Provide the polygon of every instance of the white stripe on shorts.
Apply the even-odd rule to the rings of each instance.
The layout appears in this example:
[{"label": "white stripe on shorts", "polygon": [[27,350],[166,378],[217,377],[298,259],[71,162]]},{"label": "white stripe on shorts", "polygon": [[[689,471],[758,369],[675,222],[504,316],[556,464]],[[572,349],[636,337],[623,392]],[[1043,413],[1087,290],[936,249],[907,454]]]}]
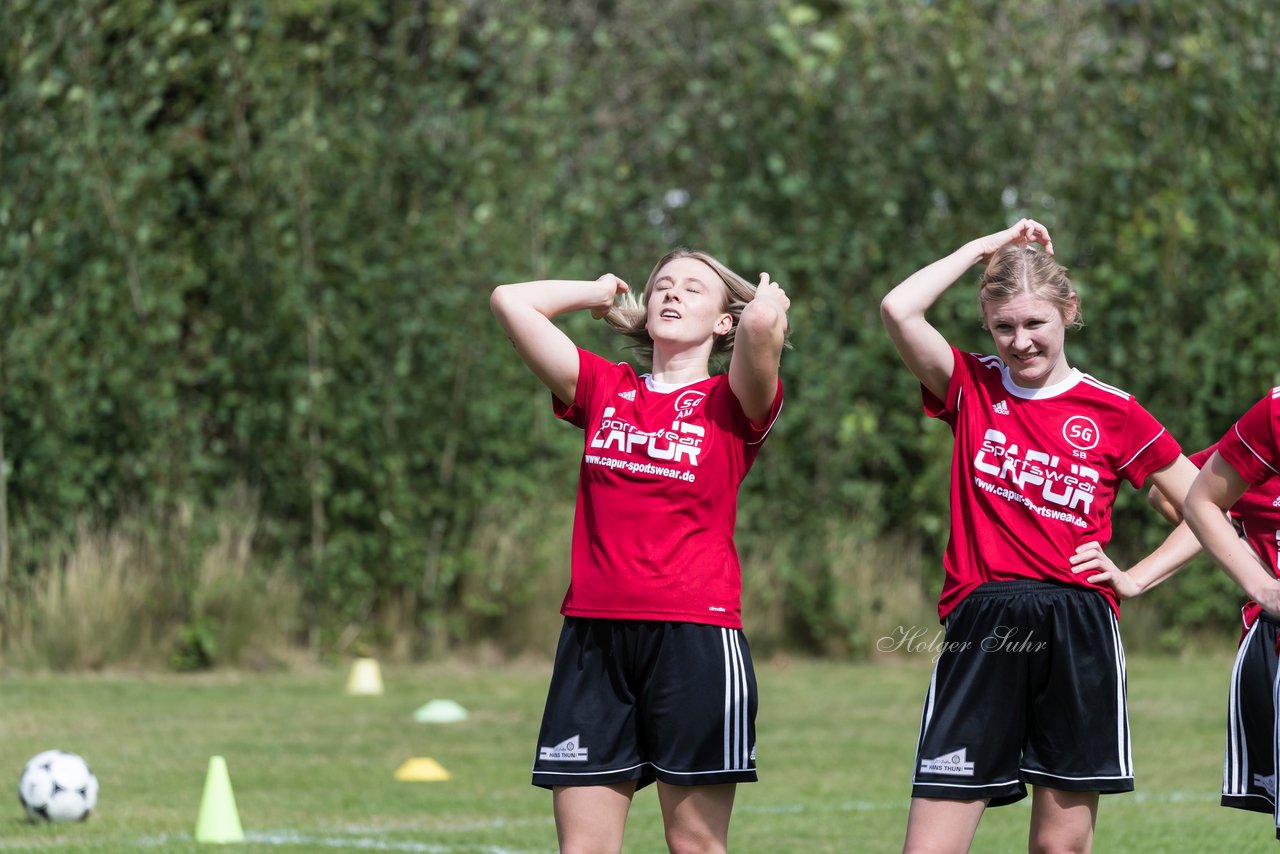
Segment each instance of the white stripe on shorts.
[{"label": "white stripe on shorts", "polygon": [[[1273,723],[1272,750],[1272,769],[1280,768],[1280,716]],[[1272,709],[1278,708],[1277,703],[1280,703],[1280,671],[1272,686]],[[1280,838],[1280,798],[1275,798],[1273,806],[1273,821],[1277,829],[1278,838]],[[1261,619],[1255,621],[1255,625],[1261,622]]]},{"label": "white stripe on shorts", "polygon": [[1112,631],[1113,645],[1115,652],[1116,681],[1117,687],[1117,728],[1118,762],[1122,777],[1133,777],[1133,767],[1132,748],[1126,698],[1126,663],[1117,620],[1114,611],[1107,605],[1107,610]]},{"label": "white stripe on shorts", "polygon": [[1245,736],[1240,706],[1240,674],[1246,655],[1262,621],[1258,619],[1249,629],[1239,647],[1233,665],[1229,687],[1229,703],[1226,746],[1224,756],[1222,795],[1247,795],[1249,782],[1248,757],[1244,742]]},{"label": "white stripe on shorts", "polygon": [[[935,660],[935,664],[927,691],[924,706],[922,713],[917,742],[916,763],[915,767],[918,769],[926,733],[933,717],[937,674],[939,662]],[[913,770],[913,781],[915,778],[915,770]]]},{"label": "white stripe on shorts", "polygon": [[743,770],[748,768],[751,747],[748,743],[748,729],[749,688],[746,678],[740,638],[736,630],[721,628],[725,678],[724,693],[724,770]]}]

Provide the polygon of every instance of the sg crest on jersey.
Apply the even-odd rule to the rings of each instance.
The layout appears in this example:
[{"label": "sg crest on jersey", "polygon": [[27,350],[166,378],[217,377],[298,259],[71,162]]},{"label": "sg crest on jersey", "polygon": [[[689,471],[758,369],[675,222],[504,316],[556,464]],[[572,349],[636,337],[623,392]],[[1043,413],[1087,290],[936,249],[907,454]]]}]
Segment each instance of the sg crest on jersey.
[{"label": "sg crest on jersey", "polygon": [[[1093,419],[1082,415],[1074,415],[1064,422],[1062,433],[1064,439],[1078,451],[1086,452],[1097,447],[1101,439],[1101,433]],[[1077,456],[1085,457],[1084,453]]]}]

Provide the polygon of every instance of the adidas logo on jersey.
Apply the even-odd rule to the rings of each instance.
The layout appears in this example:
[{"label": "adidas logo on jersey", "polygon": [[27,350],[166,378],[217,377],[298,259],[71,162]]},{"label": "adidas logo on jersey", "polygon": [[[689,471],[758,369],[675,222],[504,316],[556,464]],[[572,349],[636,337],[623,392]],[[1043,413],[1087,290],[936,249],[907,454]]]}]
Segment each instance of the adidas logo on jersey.
[{"label": "adidas logo on jersey", "polygon": [[931,759],[922,759],[920,765],[920,773],[928,773],[962,776],[974,776],[974,761],[966,761],[966,754],[967,748],[963,748],[957,752]]},{"label": "adidas logo on jersey", "polygon": [[1009,409],[1007,400],[1002,400],[992,406],[994,413],[1001,415],[1009,415]]},{"label": "adidas logo on jersey", "polygon": [[1275,507],[1280,507],[1280,497],[1277,497],[1273,502],[1272,506]]},{"label": "adidas logo on jersey", "polygon": [[588,758],[588,750],[579,743],[580,735],[575,735],[552,747],[541,746],[539,750],[539,760],[565,761],[586,762]]},{"label": "adidas logo on jersey", "polygon": [[635,400],[636,392],[635,389],[617,393],[622,398],[632,402]]}]

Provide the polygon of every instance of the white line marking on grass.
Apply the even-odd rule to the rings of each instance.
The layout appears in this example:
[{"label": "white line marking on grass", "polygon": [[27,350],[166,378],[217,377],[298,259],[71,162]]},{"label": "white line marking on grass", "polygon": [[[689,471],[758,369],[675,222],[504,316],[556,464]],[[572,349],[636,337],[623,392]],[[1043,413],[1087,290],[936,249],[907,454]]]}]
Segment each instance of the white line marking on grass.
[{"label": "white line marking on grass", "polygon": [[[428,835],[448,833],[462,833],[551,823],[552,819],[517,819],[498,817],[488,821],[474,820],[438,827],[401,827],[392,829],[366,826],[351,826],[322,835],[311,835],[293,831],[246,832],[246,842],[267,846],[308,846],[316,848],[350,848],[375,851],[407,852],[411,854],[548,854],[555,854],[551,849],[515,849],[502,846],[477,844],[445,844],[411,841],[392,841],[378,836],[388,833]],[[891,801],[851,801],[829,805],[785,804],[738,805],[734,810],[735,814],[795,814],[852,813],[909,809],[910,798]],[[1208,791],[1180,791],[1159,793],[1139,792],[1126,793],[1130,802],[1147,805],[1218,803],[1220,793]],[[192,836],[183,834],[141,838],[135,844],[148,847],[162,847],[172,841],[192,842]],[[0,841],[0,850],[19,850],[45,846],[46,840],[41,840],[39,845]],[[632,816],[657,815],[658,809],[632,808]],[[1031,801],[1028,797],[1014,806],[1029,808]]]},{"label": "white line marking on grass", "polygon": [[1218,802],[1221,796],[1219,792],[1198,791],[1186,792],[1174,792],[1155,794],[1143,791],[1130,793],[1134,801],[1141,803],[1154,803],[1158,804],[1173,803]]},{"label": "white line marking on grass", "polygon": [[[910,809],[910,798],[897,801],[853,801],[828,805],[784,804],[736,805],[733,813],[770,814],[841,813]],[[1155,793],[1139,791],[1128,793],[1115,793],[1119,797],[1128,797],[1137,803],[1156,805],[1187,803],[1215,803],[1219,801],[1220,793],[1207,791],[1190,791]],[[1026,798],[1011,806],[1030,806],[1031,798]]]},{"label": "white line marking on grass", "polygon": [[499,846],[473,845],[442,845],[422,842],[381,840],[368,837],[313,836],[292,832],[257,833],[246,832],[246,841],[265,845],[302,845],[335,848],[357,848],[369,850],[409,852],[416,854],[452,854],[456,852],[481,852],[485,854],[555,854],[544,850],[536,852]]},{"label": "white line marking on grass", "polygon": [[410,823],[404,822],[374,825],[347,825],[330,832],[356,834],[366,833],[373,835],[385,834],[391,832],[440,833],[469,832],[479,830],[516,828],[536,825],[545,826],[554,826],[554,816],[549,815],[533,818],[512,818],[500,817],[489,819],[476,818],[444,825],[431,825],[418,821]]},{"label": "white line marking on grass", "polygon": [[[305,846],[313,848],[354,848],[363,850],[405,852],[412,854],[503,854],[556,854],[552,849],[515,849],[502,846],[477,844],[449,845],[410,841],[394,841],[369,837],[333,836],[315,836],[292,831],[259,832],[245,831],[245,842],[265,846]],[[195,841],[188,834],[148,837],[137,840],[136,845],[151,847],[162,847],[177,840],[186,843]],[[0,848],[8,847],[0,842]]]},{"label": "white line marking on grass", "polygon": [[801,804],[753,805],[740,805],[735,807],[734,813],[767,814],[801,814],[815,812],[865,812],[907,808],[910,804],[909,799],[904,801],[884,802],[857,801],[825,806],[817,806]]}]

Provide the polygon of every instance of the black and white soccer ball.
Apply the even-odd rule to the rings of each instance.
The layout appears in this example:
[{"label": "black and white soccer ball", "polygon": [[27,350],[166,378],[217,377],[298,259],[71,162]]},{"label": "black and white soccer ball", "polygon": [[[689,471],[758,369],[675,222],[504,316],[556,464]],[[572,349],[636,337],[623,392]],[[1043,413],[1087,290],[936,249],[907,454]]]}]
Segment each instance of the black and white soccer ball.
[{"label": "black and white soccer ball", "polygon": [[36,822],[65,822],[85,820],[96,806],[99,787],[98,780],[84,759],[79,755],[59,750],[47,750],[31,758],[26,764],[19,780],[20,800],[29,820]]}]

